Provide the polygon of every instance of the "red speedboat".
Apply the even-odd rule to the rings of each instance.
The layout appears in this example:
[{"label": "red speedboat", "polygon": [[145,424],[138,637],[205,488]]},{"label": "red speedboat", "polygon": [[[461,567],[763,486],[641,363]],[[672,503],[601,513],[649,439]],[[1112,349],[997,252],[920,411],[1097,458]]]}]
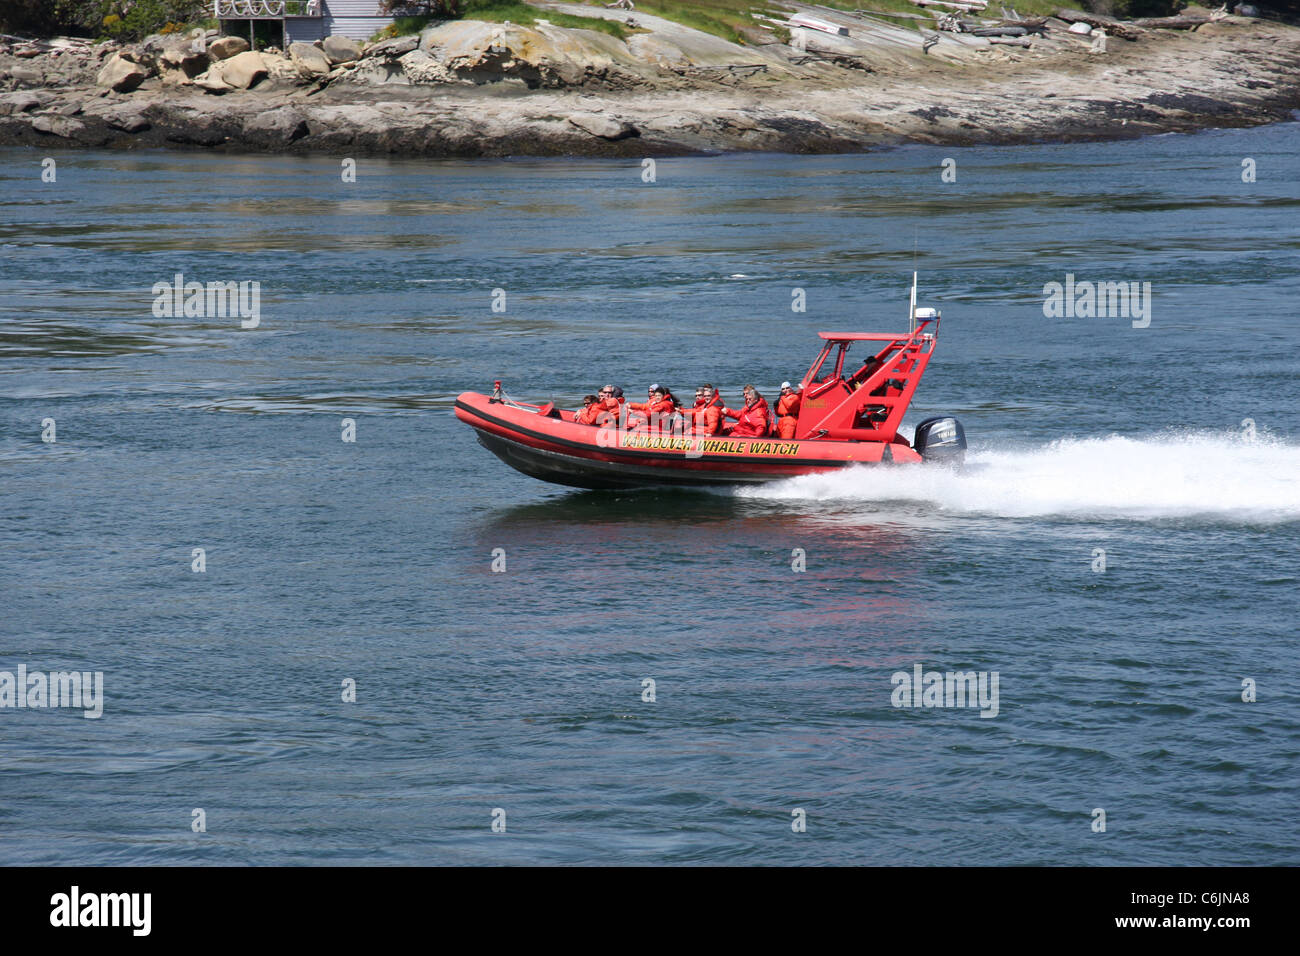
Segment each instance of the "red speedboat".
[{"label": "red speedboat", "polygon": [[[960,464],[967,448],[961,423],[950,417],[929,418],[917,426],[912,444],[897,432],[935,347],[940,316],[935,309],[916,310],[913,303],[911,330],[903,333],[818,333],[824,343],[819,355],[801,381],[802,398],[793,439],[696,435],[680,417],[660,429],[588,426],[575,421],[575,412],[508,400],[497,382],[492,395],[463,392],[454,404],[457,417],[475,429],[480,443],[517,470],[542,480],[584,488],[622,488],[658,485],[716,485],[765,482],[859,465],[937,461]],[[849,350],[858,343],[869,343],[870,356],[855,370],[845,362]]]}]

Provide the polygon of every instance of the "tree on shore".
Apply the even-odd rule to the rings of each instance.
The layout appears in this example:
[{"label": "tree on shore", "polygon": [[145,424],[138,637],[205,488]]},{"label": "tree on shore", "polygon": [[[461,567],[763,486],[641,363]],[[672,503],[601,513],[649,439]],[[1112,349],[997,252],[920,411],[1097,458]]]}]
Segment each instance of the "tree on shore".
[{"label": "tree on shore", "polygon": [[1082,6],[1089,12],[1122,20],[1144,17],[1158,17],[1173,16],[1188,4],[1188,0],[1083,0]]},{"label": "tree on shore", "polygon": [[396,17],[427,17],[433,19],[455,19],[461,16],[461,0],[381,0],[380,11],[384,15]]},{"label": "tree on shore", "polygon": [[209,17],[211,6],[206,0],[6,0],[0,7],[0,32],[37,36],[66,35],[96,37],[107,36],[124,40],[135,40],[163,30],[169,25],[178,25]]},{"label": "tree on shore", "polygon": [[[1081,6],[1089,12],[1122,20],[1168,17],[1177,15],[1189,5],[1190,0],[1081,0]],[[1245,0],[1265,14],[1291,22],[1300,19],[1300,0]],[[1220,4],[1214,0],[1200,0],[1202,6],[1213,8]],[[1230,13],[1241,0],[1227,0],[1226,4]]]}]

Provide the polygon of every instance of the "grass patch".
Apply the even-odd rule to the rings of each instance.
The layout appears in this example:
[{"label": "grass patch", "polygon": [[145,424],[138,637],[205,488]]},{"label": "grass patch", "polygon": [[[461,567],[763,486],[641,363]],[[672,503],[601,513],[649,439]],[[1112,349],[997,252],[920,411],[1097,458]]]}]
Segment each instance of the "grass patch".
[{"label": "grass patch", "polygon": [[[776,39],[788,43],[790,34],[787,28],[754,19],[754,13],[782,20],[790,11],[779,8],[767,0],[636,0],[636,8],[626,14],[634,19],[637,13],[646,13],[740,44]],[[522,0],[463,0],[460,15],[462,19],[513,23],[529,26],[541,18],[559,27],[596,30],[624,41],[639,30],[627,27],[623,21],[571,15],[532,6]],[[934,29],[934,22],[923,9],[905,0],[820,0],[823,5],[842,10],[885,14],[884,20],[901,27],[915,29]],[[1013,8],[1023,17],[1050,15],[1059,6],[1060,0],[991,0],[990,7],[982,13],[961,14],[966,19],[1000,19],[1002,7]],[[400,18],[379,34],[379,38],[417,33],[439,17],[417,16]],[[915,14],[927,17],[923,20],[906,17],[890,18],[889,13]],[[579,0],[595,6],[603,6],[602,0]]]},{"label": "grass patch", "polygon": [[[1002,19],[1002,8],[1013,9],[1023,18],[1052,15],[1059,7],[1072,5],[1058,0],[990,0],[988,8],[981,12],[963,13],[953,10],[946,10],[942,12],[959,12],[963,19]],[[904,0],[818,0],[826,6],[850,11],[861,10],[865,12],[875,11],[882,13],[911,13],[929,17],[925,9]],[[913,21],[926,25],[923,21]],[[1081,7],[1086,4],[1076,3]]]},{"label": "grass patch", "polygon": [[[789,29],[754,19],[754,13],[782,20],[793,12],[767,0],[636,0],[636,7],[629,15],[645,12],[740,44],[768,40],[768,33],[781,42],[789,42]],[[910,29],[934,29],[934,21],[925,10],[905,0],[818,0],[822,5],[849,12],[913,14],[925,17],[922,21],[911,17],[881,17],[887,22]],[[1023,17],[1051,15],[1061,4],[1059,0],[991,0],[989,8],[982,13],[961,14],[966,19],[1002,19],[1002,6],[1015,10]],[[582,0],[599,6],[602,0]]]},{"label": "grass patch", "polygon": [[627,27],[625,23],[617,21],[573,15],[550,11],[545,11],[542,17],[558,27],[577,29],[587,29],[602,32],[624,41],[631,35],[644,31]]},{"label": "grass patch", "polygon": [[[579,16],[540,9],[518,0],[463,0],[458,19],[503,23],[507,22],[530,27],[540,18],[562,28],[595,30],[622,40],[639,31],[629,28],[621,21]],[[393,23],[375,35],[374,40],[417,34],[431,23],[442,22],[452,18],[429,16],[409,16],[396,18]]]},{"label": "grass patch", "polygon": [[620,21],[574,15],[536,8],[519,0],[466,0],[462,5],[462,15],[464,19],[498,22],[508,21],[522,25],[533,25],[537,19],[543,19],[558,27],[599,31],[623,41],[636,32]]},{"label": "grass patch", "polygon": [[760,12],[765,5],[751,3],[746,0],[638,0],[633,16],[638,12],[645,12],[722,38],[737,44],[745,43],[744,30],[752,31],[757,22],[750,16],[751,12]]},{"label": "grass patch", "polygon": [[372,34],[368,42],[372,43],[401,36],[418,34],[428,25],[436,19],[430,16],[405,16],[395,18],[393,23]]}]

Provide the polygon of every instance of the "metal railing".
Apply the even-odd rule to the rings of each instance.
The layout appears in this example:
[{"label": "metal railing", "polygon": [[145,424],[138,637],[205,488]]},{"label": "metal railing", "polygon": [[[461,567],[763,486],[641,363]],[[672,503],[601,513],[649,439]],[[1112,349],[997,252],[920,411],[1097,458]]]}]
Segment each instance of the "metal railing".
[{"label": "metal railing", "polygon": [[320,0],[213,0],[214,16],[219,19],[276,19],[286,17],[321,17]]}]

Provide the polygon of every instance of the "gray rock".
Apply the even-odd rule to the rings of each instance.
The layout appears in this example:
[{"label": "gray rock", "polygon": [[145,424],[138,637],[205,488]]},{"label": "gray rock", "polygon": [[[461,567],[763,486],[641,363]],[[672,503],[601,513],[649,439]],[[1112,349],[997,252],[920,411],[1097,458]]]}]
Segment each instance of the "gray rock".
[{"label": "gray rock", "polygon": [[187,46],[173,46],[163,51],[159,58],[159,65],[166,70],[178,70],[191,80],[206,71],[210,65],[210,57],[205,53],[195,52]]},{"label": "gray rock", "polygon": [[268,70],[262,55],[256,52],[246,51],[221,62],[221,79],[225,84],[238,89],[248,89],[267,76]]},{"label": "gray rock", "polygon": [[361,54],[361,48],[356,42],[349,38],[337,35],[332,35],[325,38],[320,48],[333,64],[349,62],[357,60]]},{"label": "gray rock", "polygon": [[269,56],[264,53],[263,57],[268,69],[268,79],[272,81],[284,80],[296,83],[301,82],[304,77],[304,72],[289,54],[278,56]]},{"label": "gray rock", "polygon": [[43,85],[44,81],[43,75],[39,70],[27,67],[15,66],[8,69],[8,74],[17,87],[37,87]]},{"label": "gray rock", "polygon": [[209,93],[220,94],[228,92],[233,88],[223,81],[223,64],[228,61],[216,61],[211,65],[206,73],[195,79],[194,84]]},{"label": "gray rock", "polygon": [[64,88],[93,85],[100,66],[88,57],[80,57],[66,54],[48,57],[44,62],[45,69],[44,84],[51,87]]},{"label": "gray rock", "polygon": [[148,50],[142,45],[138,44],[131,47],[124,48],[119,54],[122,59],[142,66],[151,71],[157,66],[158,57],[161,51],[154,51]]},{"label": "gray rock", "polygon": [[389,125],[387,118],[372,106],[363,104],[348,104],[336,106],[319,107],[312,111],[313,120],[317,122],[317,129],[346,130],[350,133],[379,131]]},{"label": "gray rock", "polygon": [[249,50],[249,44],[247,40],[236,36],[224,36],[210,43],[207,49],[209,56],[215,60],[222,60],[230,58]]},{"label": "gray rock", "polygon": [[138,50],[146,54],[156,55],[162,52],[168,44],[173,43],[177,37],[170,34],[153,34],[148,36],[137,45]]},{"label": "gray rock", "polygon": [[362,52],[361,57],[385,57],[396,58],[417,48],[420,39],[416,36],[406,36],[383,40],[367,46]]},{"label": "gray rock", "polygon": [[421,49],[417,49],[402,56],[399,61],[404,74],[412,84],[434,84],[450,82],[455,79],[440,61]]},{"label": "gray rock", "polygon": [[151,124],[143,115],[142,110],[120,110],[107,113],[102,116],[107,125],[115,129],[130,133],[138,133],[149,129]]},{"label": "gray rock", "polygon": [[591,113],[574,113],[567,117],[569,123],[578,128],[594,136],[613,141],[620,140],[637,134],[636,128],[630,124],[601,114]]},{"label": "gray rock", "polygon": [[316,76],[328,74],[332,68],[330,60],[322,50],[311,44],[300,42],[290,43],[289,54],[290,58],[301,73],[307,76]]},{"label": "gray rock", "polygon": [[246,123],[244,128],[246,133],[257,135],[278,143],[290,143],[308,134],[308,125],[303,116],[291,107],[285,106],[258,115]]},{"label": "gray rock", "polygon": [[0,95],[0,115],[8,115],[26,112],[40,107],[42,103],[42,97],[26,92],[14,92]]},{"label": "gray rock", "polygon": [[32,128],[38,131],[63,138],[72,138],[85,129],[84,124],[68,117],[57,115],[39,115],[34,117],[31,124]]},{"label": "gray rock", "polygon": [[96,81],[98,85],[106,87],[118,92],[129,92],[137,88],[149,75],[149,71],[142,65],[132,62],[119,53],[110,58],[99,72]]}]

